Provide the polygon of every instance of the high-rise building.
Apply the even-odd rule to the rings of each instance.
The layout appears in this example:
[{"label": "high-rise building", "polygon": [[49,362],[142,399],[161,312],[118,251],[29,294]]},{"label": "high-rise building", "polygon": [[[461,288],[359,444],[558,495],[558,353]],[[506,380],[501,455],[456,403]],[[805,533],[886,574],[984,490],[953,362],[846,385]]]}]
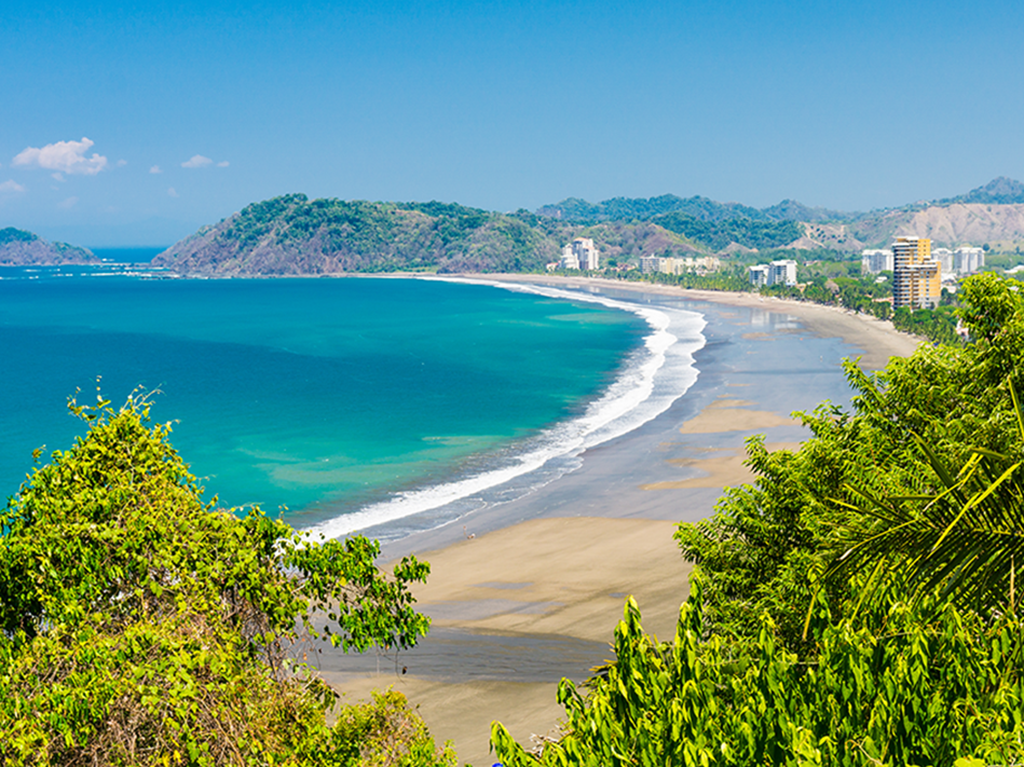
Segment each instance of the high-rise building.
[{"label": "high-rise building", "polygon": [[941,273],[944,275],[952,275],[954,271],[954,253],[946,247],[932,248],[931,254],[932,258],[940,263]]},{"label": "high-rise building", "polygon": [[867,249],[862,251],[862,272],[869,274],[876,274],[883,271],[893,271],[893,254],[891,250],[883,249]]},{"label": "high-rise building", "polygon": [[748,268],[749,277],[752,284],[758,287],[769,285],[769,276],[770,270],[769,266],[765,264],[753,265]]},{"label": "high-rise building", "polygon": [[941,264],[931,257],[931,239],[912,236],[897,237],[892,249],[894,261],[893,294],[893,308],[933,308],[938,305],[941,295]]},{"label": "high-rise building", "polygon": [[578,258],[581,269],[590,270],[597,270],[599,267],[599,253],[592,239],[588,238],[575,238],[572,244],[573,251]]},{"label": "high-rise building", "polygon": [[774,261],[769,264],[750,266],[748,272],[751,283],[759,287],[780,284],[791,286],[796,286],[796,269],[797,265],[795,261],[787,259]]},{"label": "high-rise building", "polygon": [[564,269],[579,270],[580,266],[579,260],[575,253],[571,244],[566,244],[563,248],[561,258],[559,262],[559,268]]},{"label": "high-rise building", "polygon": [[959,247],[954,254],[954,259],[955,271],[961,275],[970,274],[979,271],[984,267],[984,250],[979,247]]},{"label": "high-rise building", "polygon": [[787,259],[772,261],[769,266],[769,284],[784,284],[788,286],[795,286],[797,282],[796,275],[796,269],[797,265],[795,260]]}]

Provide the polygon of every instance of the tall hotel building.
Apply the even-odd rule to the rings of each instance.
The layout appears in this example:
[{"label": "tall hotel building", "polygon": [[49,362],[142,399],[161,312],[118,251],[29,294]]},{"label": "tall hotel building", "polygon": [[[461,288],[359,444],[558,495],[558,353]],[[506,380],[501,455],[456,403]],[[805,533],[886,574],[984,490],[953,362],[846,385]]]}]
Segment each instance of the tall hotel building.
[{"label": "tall hotel building", "polygon": [[893,287],[893,308],[907,307],[912,309],[937,307],[941,296],[941,285],[940,262],[931,257],[931,239],[912,236],[897,237],[892,249],[894,266]]}]

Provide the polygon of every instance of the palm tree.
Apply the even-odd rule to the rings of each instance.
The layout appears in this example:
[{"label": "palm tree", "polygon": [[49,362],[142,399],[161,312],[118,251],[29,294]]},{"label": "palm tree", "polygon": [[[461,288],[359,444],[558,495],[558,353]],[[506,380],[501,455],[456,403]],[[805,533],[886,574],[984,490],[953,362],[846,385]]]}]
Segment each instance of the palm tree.
[{"label": "palm tree", "polygon": [[[1013,608],[1017,605],[1015,568],[1024,561],[1024,462],[981,447],[968,448],[966,461],[957,471],[924,439],[913,433],[917,449],[936,479],[933,493],[878,497],[862,487],[844,486],[853,502],[835,501],[854,513],[855,521],[840,534],[847,547],[828,568],[824,579],[831,580],[869,573],[864,593],[869,594],[888,575],[896,575],[914,602],[933,596],[939,605],[949,600],[985,615]],[[1024,442],[1024,415],[1011,382],[1010,388],[1019,436]]]}]

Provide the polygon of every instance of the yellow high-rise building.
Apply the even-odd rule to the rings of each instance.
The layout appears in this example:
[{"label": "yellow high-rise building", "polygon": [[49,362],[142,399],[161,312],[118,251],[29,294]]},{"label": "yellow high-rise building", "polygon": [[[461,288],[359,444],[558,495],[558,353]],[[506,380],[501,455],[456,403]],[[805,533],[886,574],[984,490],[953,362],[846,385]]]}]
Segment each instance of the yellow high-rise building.
[{"label": "yellow high-rise building", "polygon": [[931,239],[912,236],[897,237],[892,249],[894,264],[893,291],[893,308],[907,307],[912,309],[937,307],[941,296],[941,285],[940,262],[931,257]]}]

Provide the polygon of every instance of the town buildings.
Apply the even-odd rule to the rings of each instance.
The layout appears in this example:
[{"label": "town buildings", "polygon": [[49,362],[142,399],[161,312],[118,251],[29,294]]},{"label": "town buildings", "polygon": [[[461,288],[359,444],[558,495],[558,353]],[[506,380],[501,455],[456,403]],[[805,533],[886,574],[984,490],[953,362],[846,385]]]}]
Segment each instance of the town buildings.
[{"label": "town buildings", "polygon": [[981,247],[959,247],[953,255],[954,267],[957,274],[962,275],[971,274],[979,271],[985,266],[984,251]]},{"label": "town buildings", "polygon": [[749,275],[751,283],[759,287],[780,284],[791,286],[796,286],[796,261],[789,259],[773,261],[769,264],[758,265],[749,267]]},{"label": "town buildings", "polygon": [[565,245],[562,252],[562,256],[558,268],[578,270],[580,269],[593,271],[599,269],[599,253],[591,238],[576,238],[573,242]]},{"label": "town buildings", "polygon": [[695,258],[691,257],[665,257],[649,256],[640,258],[640,265],[642,273],[649,274],[657,272],[678,275],[688,273],[694,273],[702,274],[720,269],[721,262],[717,257],[709,256]]},{"label": "town buildings", "polygon": [[876,274],[883,271],[893,271],[893,254],[892,250],[884,249],[867,249],[862,251],[862,269],[863,273],[872,274]]},{"label": "town buildings", "polygon": [[941,297],[941,263],[932,257],[930,239],[913,236],[897,237],[892,249],[894,262],[893,291],[893,309],[906,307],[911,309],[936,307]]}]

